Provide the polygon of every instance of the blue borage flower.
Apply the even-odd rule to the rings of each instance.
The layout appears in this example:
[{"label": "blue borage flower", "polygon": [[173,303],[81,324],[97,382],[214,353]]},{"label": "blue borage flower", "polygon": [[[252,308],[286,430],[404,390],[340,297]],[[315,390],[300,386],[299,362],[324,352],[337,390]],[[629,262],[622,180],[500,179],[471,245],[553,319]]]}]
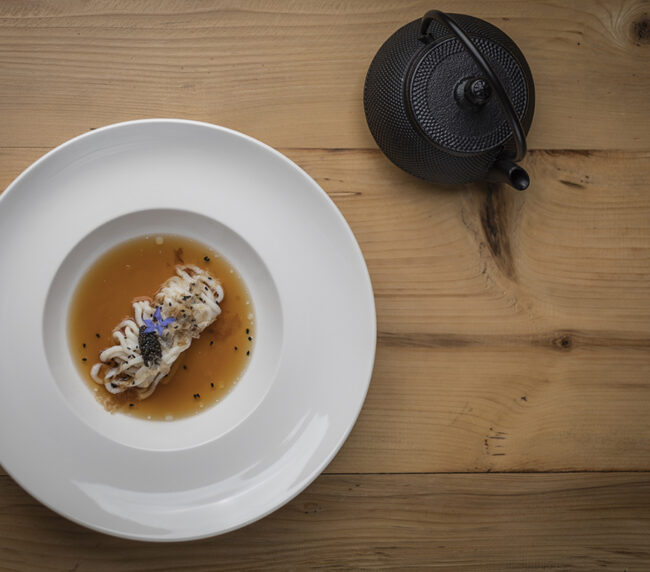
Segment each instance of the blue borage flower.
[{"label": "blue borage flower", "polygon": [[162,319],[161,308],[160,306],[156,308],[154,315],[151,320],[143,319],[146,326],[144,333],[150,333],[157,332],[161,336],[162,336],[164,329],[170,324],[176,321],[176,319],[172,317],[164,319]]}]

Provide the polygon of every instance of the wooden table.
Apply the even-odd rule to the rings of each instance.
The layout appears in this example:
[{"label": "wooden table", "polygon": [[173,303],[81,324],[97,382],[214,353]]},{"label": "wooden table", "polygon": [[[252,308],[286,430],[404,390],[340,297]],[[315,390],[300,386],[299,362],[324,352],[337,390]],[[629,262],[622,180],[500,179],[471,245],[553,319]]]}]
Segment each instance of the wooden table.
[{"label": "wooden table", "polygon": [[365,407],[345,447],[318,480],[296,499],[266,519],[223,537],[177,545],[152,545],[107,537],[72,524],[41,506],[0,470],[0,569],[98,571],[333,567],[430,567],[459,570],[650,570],[650,2],[638,0],[524,2],[520,0],[442,0],[434,7],[476,15],[498,25],[518,43],[531,65],[537,88],[537,105],[524,166],[531,172],[532,187],[524,193],[480,184],[456,188],[429,186],[397,170],[378,152],[364,122],[361,97],[365,72],[375,51],[396,28],[435,6],[431,2],[398,0],[249,2],[3,0],[0,4],[0,190],[46,150],[76,135],[105,124],[144,117],[180,117],[207,121],[240,130],[273,145],[299,164],[322,185],[347,218],[363,249],[375,289],[379,331],[375,371]]}]

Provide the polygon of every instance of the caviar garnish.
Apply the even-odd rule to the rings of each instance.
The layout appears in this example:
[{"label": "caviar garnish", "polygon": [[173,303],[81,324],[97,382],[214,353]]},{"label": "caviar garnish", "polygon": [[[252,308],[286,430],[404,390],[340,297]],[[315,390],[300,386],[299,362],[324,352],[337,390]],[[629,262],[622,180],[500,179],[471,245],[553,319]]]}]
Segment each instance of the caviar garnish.
[{"label": "caviar garnish", "polygon": [[150,365],[157,365],[162,356],[162,349],[157,335],[155,331],[151,332],[147,332],[147,326],[141,326],[139,332],[138,340],[144,364],[147,368]]}]

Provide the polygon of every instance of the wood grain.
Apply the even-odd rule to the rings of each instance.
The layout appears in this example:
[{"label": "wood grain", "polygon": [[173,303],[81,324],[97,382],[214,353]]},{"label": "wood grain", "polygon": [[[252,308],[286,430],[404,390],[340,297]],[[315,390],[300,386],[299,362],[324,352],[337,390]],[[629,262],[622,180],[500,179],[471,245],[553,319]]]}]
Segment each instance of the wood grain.
[{"label": "wood grain", "polygon": [[[498,188],[436,188],[402,174],[376,151],[283,150],[314,176],[332,197],[354,229],[368,263],[375,290],[379,328],[376,364],[368,399],[352,435],[327,471],[334,472],[650,470],[650,240],[650,198],[646,181],[649,152],[534,152],[525,161],[534,183],[526,194]],[[0,188],[45,150],[4,149],[0,151]]]},{"label": "wood grain", "polygon": [[344,213],[364,252],[375,290],[379,328],[376,364],[368,397],[354,431],[323,476],[287,506],[258,523],[222,537],[183,544],[153,545],[106,537],[66,521],[32,499],[0,468],[0,570],[142,571],[361,568],[479,570],[650,570],[650,191],[646,178],[650,167],[650,65],[650,0],[440,1],[436,8],[475,15],[498,25],[521,46],[536,80],[537,106],[524,165],[534,181],[525,194],[485,184],[443,189],[415,180],[392,166],[376,149],[363,118],[362,91],[365,72],[376,50],[395,29],[433,7],[425,0],[270,1],[208,0],[198,3],[175,0],[26,0],[0,3],[0,192],[36,158],[66,139],[105,124],[144,117],[185,117],[235,127],[280,149],[316,179]]},{"label": "wood grain", "polygon": [[[422,16],[432,6],[428,0],[397,2],[393,0],[276,2],[221,0],[193,3],[165,0],[158,2],[131,2],[126,0],[50,2],[33,0],[0,3],[0,131],[3,146],[52,146],[96,126],[137,118],[166,116],[205,120],[241,130],[276,147],[373,147],[361,110],[363,81],[373,55],[388,36],[404,23]],[[518,43],[529,61],[536,82],[537,108],[528,144],[535,149],[649,149],[647,124],[650,108],[647,87],[650,76],[649,2],[644,0],[521,2],[517,0],[497,0],[483,3],[470,0],[441,0],[436,8],[475,15],[498,25]]]},{"label": "wood grain", "polygon": [[33,572],[39,570],[69,570],[74,572],[189,570],[300,570],[309,568],[352,569],[381,567],[481,571],[529,570],[646,570],[650,557],[647,539],[650,534],[650,477],[646,474],[616,474],[578,475],[390,475],[324,476],[288,505],[267,518],[244,529],[216,538],[182,544],[148,544],[120,540],[92,532],[61,518],[32,499],[7,477],[0,477],[0,558],[4,570]]}]

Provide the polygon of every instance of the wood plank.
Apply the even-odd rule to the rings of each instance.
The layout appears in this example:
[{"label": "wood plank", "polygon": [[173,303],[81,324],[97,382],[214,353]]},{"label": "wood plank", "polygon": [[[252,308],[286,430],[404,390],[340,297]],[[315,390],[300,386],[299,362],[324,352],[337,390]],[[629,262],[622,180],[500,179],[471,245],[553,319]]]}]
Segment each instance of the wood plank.
[{"label": "wood plank", "polygon": [[[376,295],[379,330],[377,361],[368,399],[352,435],[330,467],[329,472],[617,470],[650,469],[650,295],[650,196],[645,178],[650,153],[585,153],[533,152],[525,162],[534,180],[531,190],[524,193],[479,186],[445,189],[422,183],[398,171],[375,151],[283,150],[313,175],[334,199],[352,226],[367,259]],[[0,149],[0,189],[45,149]]]},{"label": "wood plank", "polygon": [[[650,152],[532,152],[524,163],[533,178],[531,189],[523,193],[477,185],[456,188],[431,186],[395,169],[378,151],[281,149],[319,182],[341,209],[361,244],[372,277],[383,341],[409,345],[402,337],[412,335],[412,345],[432,344],[418,335],[457,335],[459,344],[476,345],[479,334],[526,336],[503,341],[551,346],[560,342],[592,345],[645,347],[650,327],[650,298],[647,294],[650,269],[650,196],[646,179]],[[0,148],[0,189],[4,189],[24,168],[48,150]],[[439,344],[454,343],[452,338]]]},{"label": "wood plank", "polygon": [[649,351],[577,349],[569,353],[502,342],[487,347],[480,341],[478,346],[449,346],[410,348],[379,346],[373,378],[366,402],[355,427],[342,449],[328,468],[328,472],[525,471],[634,470],[649,468],[650,442],[650,362]]},{"label": "wood plank", "polygon": [[[92,127],[135,118],[163,116],[204,120],[236,128],[275,146],[316,147],[375,147],[362,115],[362,89],[366,70],[376,50],[393,31],[432,7],[427,0],[400,2],[381,0],[329,2],[323,0],[283,3],[255,0],[245,3],[222,0],[192,4],[168,0],[132,3],[126,0],[51,2],[36,1],[0,3],[0,131],[4,146],[53,146]],[[536,83],[538,103],[529,146],[546,149],[650,149],[647,121],[650,110],[647,87],[650,80],[647,0],[521,2],[506,0],[478,3],[471,0],[440,0],[436,8],[473,14],[497,25],[514,38],[528,58]]]},{"label": "wood plank", "polygon": [[286,150],[287,154],[313,176],[333,198],[349,222],[360,243],[370,271],[377,301],[380,331],[390,335],[425,334],[497,334],[546,336],[548,345],[557,338],[586,330],[597,338],[611,334],[612,340],[597,342],[606,345],[626,345],[637,336],[643,346],[650,328],[650,299],[648,292],[650,265],[650,194],[646,175],[650,162],[650,152],[533,152],[523,161],[532,178],[531,190],[521,193],[479,184],[455,188],[433,186],[402,173],[376,151],[332,151],[326,154],[317,151]]},{"label": "wood plank", "polygon": [[121,540],[95,533],[67,521],[37,503],[7,477],[0,478],[0,566],[4,570],[27,571],[46,570],[105,571],[229,570],[283,570],[316,567],[343,569],[366,567],[412,567],[461,570],[593,570],[603,568],[615,570],[644,570],[650,568],[650,553],[647,540],[650,533],[650,476],[646,474],[573,474],[565,475],[391,475],[329,476],[319,478],[309,489],[281,510],[249,527],[217,538],[181,544],[150,544]]}]

